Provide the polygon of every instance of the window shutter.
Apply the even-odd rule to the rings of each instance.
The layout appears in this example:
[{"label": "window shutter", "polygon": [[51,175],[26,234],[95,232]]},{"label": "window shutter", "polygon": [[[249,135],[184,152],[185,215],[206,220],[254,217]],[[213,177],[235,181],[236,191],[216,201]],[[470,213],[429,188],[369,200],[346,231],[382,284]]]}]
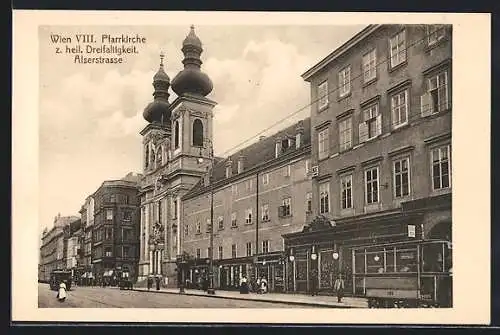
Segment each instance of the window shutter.
[{"label": "window shutter", "polygon": [[432,114],[433,110],[432,100],[430,93],[427,92],[423,94],[420,99],[421,101],[421,115],[422,117],[426,117]]},{"label": "window shutter", "polygon": [[376,120],[376,126],[377,136],[382,134],[382,114],[378,114],[380,115],[377,115]]},{"label": "window shutter", "polygon": [[363,122],[359,124],[359,143],[362,143],[367,141],[368,139],[368,126],[366,122]]}]

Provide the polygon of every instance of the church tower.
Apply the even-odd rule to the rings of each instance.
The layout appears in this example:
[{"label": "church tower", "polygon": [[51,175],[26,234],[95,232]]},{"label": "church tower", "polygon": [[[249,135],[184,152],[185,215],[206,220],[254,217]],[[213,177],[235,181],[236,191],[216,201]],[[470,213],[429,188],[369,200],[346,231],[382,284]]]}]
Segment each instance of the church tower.
[{"label": "church tower", "polygon": [[144,177],[141,192],[141,252],[139,272],[142,280],[149,275],[160,275],[171,286],[177,286],[176,259],[182,252],[181,244],[182,240],[181,228],[182,198],[206,173],[206,164],[198,164],[200,157],[207,161],[211,158],[213,109],[216,103],[206,97],[213,90],[213,84],[209,77],[201,71],[201,55],[203,51],[201,40],[197,36],[192,25],[190,31],[184,40],[182,46],[184,68],[173,78],[171,86],[177,97],[170,105],[168,101],[170,80],[163,68],[163,56],[161,56],[160,68],[153,78],[154,94],[154,101],[145,108],[144,117],[149,123],[142,132],[144,148]]}]

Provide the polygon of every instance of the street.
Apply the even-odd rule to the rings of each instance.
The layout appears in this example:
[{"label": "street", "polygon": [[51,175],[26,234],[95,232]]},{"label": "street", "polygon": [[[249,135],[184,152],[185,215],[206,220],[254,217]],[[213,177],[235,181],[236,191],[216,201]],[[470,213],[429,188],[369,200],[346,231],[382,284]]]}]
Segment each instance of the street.
[{"label": "street", "polygon": [[48,284],[42,284],[38,283],[38,304],[39,308],[303,308],[303,307],[291,304],[235,300],[230,299],[158,293],[156,292],[141,292],[124,290],[120,290],[115,288],[87,287],[76,287],[69,292],[65,302],[59,302],[56,297],[57,291],[51,291]]}]

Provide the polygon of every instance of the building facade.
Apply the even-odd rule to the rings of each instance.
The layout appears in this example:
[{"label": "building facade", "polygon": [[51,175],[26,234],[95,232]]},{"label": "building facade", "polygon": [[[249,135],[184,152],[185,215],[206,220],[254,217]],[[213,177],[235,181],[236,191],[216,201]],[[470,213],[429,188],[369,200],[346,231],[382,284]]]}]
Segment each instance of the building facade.
[{"label": "building facade", "polygon": [[212,171],[182,198],[182,251],[192,261],[185,276],[191,283],[196,284],[203,276],[207,274],[210,256],[210,229],[212,221],[211,212],[213,194],[213,217],[214,233],[213,244],[214,284],[216,288],[230,289],[239,287],[242,275],[253,281],[260,277],[266,278],[271,291],[284,291],[283,234],[301,229],[311,213],[311,180],[309,175],[310,159],[310,119],[305,119],[271,136],[264,138],[224,159],[217,159]]},{"label": "building facade", "polygon": [[[350,248],[356,245],[420,238],[438,238],[451,241],[451,152],[452,34],[451,26],[419,25],[370,25],[302,75],[310,83],[312,104],[311,113],[313,189],[313,220],[300,232],[286,235],[287,253],[294,253],[294,261],[288,264],[288,291],[308,291],[315,279],[320,289],[331,290],[333,278],[339,273],[345,273],[347,290],[355,294],[363,294],[363,283],[354,281]],[[311,278],[310,274],[313,269],[319,272],[318,278]],[[317,259],[311,259],[311,253],[318,255]]]},{"label": "building facade", "polygon": [[64,227],[64,253],[65,269],[71,270],[73,274],[73,278],[78,279],[78,268],[81,264],[81,258],[80,260],[81,252],[80,250],[81,246],[81,237],[82,233],[81,226],[81,219],[75,221]]},{"label": "building facade", "polygon": [[45,282],[49,281],[51,272],[58,269],[66,269],[65,254],[66,246],[64,232],[65,227],[69,226],[70,224],[79,220],[79,218],[75,216],[66,216],[64,217],[59,214],[54,218],[54,226],[49,230],[44,230],[40,251],[40,262],[39,281]]},{"label": "building facade", "polygon": [[89,278],[93,277],[92,266],[92,232],[94,224],[94,214],[95,202],[93,197],[90,196],[85,199],[85,201],[80,210],[81,222],[82,235],[80,240],[81,246],[80,245],[81,253],[81,266],[79,270],[81,273],[82,278]]},{"label": "building facade", "polygon": [[136,181],[126,179],[105,181],[101,185],[91,197],[94,203],[94,219],[90,229],[87,221],[86,232],[91,231],[92,243],[90,248],[91,252],[92,273],[95,278],[102,278],[108,276],[113,276],[115,270],[128,270],[132,279],[136,279],[139,253],[139,211],[138,182],[139,176]]},{"label": "building facade", "polygon": [[143,177],[140,190],[141,216],[139,278],[143,280],[150,275],[161,277],[164,284],[173,286],[177,285],[176,258],[181,252],[180,240],[181,236],[180,224],[182,208],[181,199],[200,179],[206,172],[206,167],[196,163],[200,157],[209,158],[212,134],[212,110],[216,103],[206,97],[212,90],[212,82],[201,70],[201,54],[204,49],[192,26],[190,32],[183,42],[182,47],[184,69],[178,73],[172,81],[172,89],[178,96],[171,104],[168,100],[169,96],[170,80],[164,69],[163,56],[161,56],[160,66],[153,79],[154,99],[144,110],[144,117],[148,123],[142,131],[144,152],[143,161]]}]

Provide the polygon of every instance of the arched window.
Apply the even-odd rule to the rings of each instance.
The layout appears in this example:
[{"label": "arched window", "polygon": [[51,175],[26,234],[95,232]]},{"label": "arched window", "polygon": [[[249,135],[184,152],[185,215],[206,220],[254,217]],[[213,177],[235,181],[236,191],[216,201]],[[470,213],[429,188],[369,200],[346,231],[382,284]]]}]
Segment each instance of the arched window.
[{"label": "arched window", "polygon": [[149,145],[148,143],[145,147],[145,167],[147,168],[149,165]]},{"label": "arched window", "polygon": [[179,122],[177,121],[175,121],[174,128],[174,147],[176,150],[179,146]]},{"label": "arched window", "polygon": [[202,147],[204,139],[203,138],[203,125],[201,120],[199,119],[195,119],[193,123],[192,130],[192,145],[194,146],[198,146]]}]

